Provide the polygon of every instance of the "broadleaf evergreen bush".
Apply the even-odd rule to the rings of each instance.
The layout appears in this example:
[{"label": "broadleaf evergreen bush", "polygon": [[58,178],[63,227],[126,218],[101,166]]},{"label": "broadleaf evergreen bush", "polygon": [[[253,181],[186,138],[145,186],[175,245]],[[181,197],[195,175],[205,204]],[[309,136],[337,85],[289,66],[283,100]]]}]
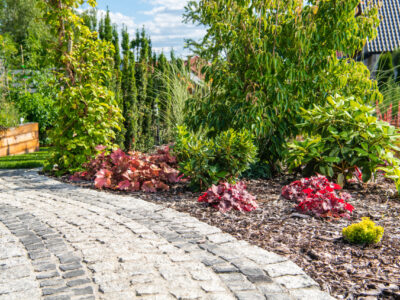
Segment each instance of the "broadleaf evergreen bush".
[{"label": "broadleaf evergreen bush", "polygon": [[179,169],[185,176],[190,178],[192,188],[199,189],[207,188],[213,184],[217,184],[221,181],[227,181],[232,182],[236,180],[240,174],[248,168],[250,164],[255,162],[257,149],[253,142],[253,137],[248,130],[238,131],[231,129],[222,132],[214,138],[208,138],[203,134],[195,134],[189,131],[183,126],[178,126],[176,140],[176,142],[173,148],[179,163]]}]

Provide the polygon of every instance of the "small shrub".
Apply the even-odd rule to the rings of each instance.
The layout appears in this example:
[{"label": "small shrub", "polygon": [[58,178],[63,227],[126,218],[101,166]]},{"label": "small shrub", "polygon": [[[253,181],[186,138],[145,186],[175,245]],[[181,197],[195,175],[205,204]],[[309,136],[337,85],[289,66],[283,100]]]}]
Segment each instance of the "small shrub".
[{"label": "small shrub", "polygon": [[179,172],[174,168],[176,165],[176,159],[169,152],[169,146],[164,146],[157,150],[157,154],[148,155],[138,152],[132,152],[128,155],[120,149],[114,150],[111,154],[107,154],[102,147],[97,147],[101,152],[96,158],[83,166],[87,171],[75,173],[71,178],[73,180],[85,179],[86,180],[94,180],[95,187],[101,189],[105,188],[117,190],[155,192],[158,190],[169,190],[168,184],[180,181]]},{"label": "small shrub", "polygon": [[179,162],[179,169],[186,177],[190,178],[191,186],[196,189],[201,189],[223,181],[233,182],[240,174],[248,168],[250,164],[255,162],[255,158],[257,152],[252,140],[252,135],[246,130],[239,132],[232,129],[222,132],[213,139],[208,139],[204,135],[191,133],[184,127],[178,127],[176,142],[174,146],[174,151]]},{"label": "small shrub", "polygon": [[345,201],[351,199],[351,195],[343,192],[339,196],[336,191],[341,190],[341,187],[337,184],[331,182],[324,176],[319,176],[310,177],[295,181],[289,185],[283,187],[282,191],[282,195],[285,199],[296,201],[298,204],[297,208],[299,211],[309,213],[319,217],[331,217],[336,218],[345,217],[349,218],[349,214],[353,211],[354,207]]},{"label": "small shrub", "polygon": [[302,173],[306,176],[311,176],[317,173],[336,179],[339,184],[343,186],[347,179],[351,179],[357,167],[361,169],[363,182],[367,182],[378,167],[385,164],[385,157],[388,152],[399,150],[396,146],[396,140],[400,137],[397,129],[386,122],[380,121],[373,115],[374,107],[359,103],[355,98],[330,97],[324,106],[316,106],[310,110],[303,110],[304,123],[298,125],[308,134],[303,141],[295,141],[288,144],[287,163],[290,171],[303,166]]},{"label": "small shrub", "polygon": [[378,243],[382,239],[384,231],[383,227],[379,226],[376,226],[374,222],[367,217],[363,217],[361,222],[351,225],[347,227],[343,228],[342,233],[345,239],[352,243],[361,244],[365,244]]},{"label": "small shrub", "polygon": [[50,142],[47,136],[47,131],[53,127],[58,117],[57,109],[55,105],[58,91],[55,84],[55,76],[50,73],[45,72],[43,73],[34,73],[28,82],[29,86],[35,88],[35,92],[31,93],[20,87],[14,89],[13,96],[15,98],[15,102],[19,110],[24,116],[26,121],[32,122],[36,122],[39,124],[40,140],[42,144],[49,144]]},{"label": "small shrub", "polygon": [[249,212],[259,208],[255,200],[257,198],[246,191],[246,187],[243,182],[239,182],[233,185],[226,183],[220,183],[218,186],[214,185],[210,188],[202,195],[198,198],[198,202],[202,202],[209,203],[214,207],[219,209],[223,213],[231,210],[232,208],[236,210]]}]

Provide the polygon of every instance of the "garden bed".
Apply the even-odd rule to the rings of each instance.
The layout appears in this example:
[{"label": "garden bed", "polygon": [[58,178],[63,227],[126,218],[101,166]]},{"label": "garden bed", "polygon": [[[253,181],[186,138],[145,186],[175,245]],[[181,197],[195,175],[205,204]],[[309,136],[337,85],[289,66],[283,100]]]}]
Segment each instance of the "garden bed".
[{"label": "garden bed", "polygon": [[[301,214],[294,209],[295,203],[280,197],[281,188],[295,179],[287,177],[283,177],[272,180],[253,180],[247,181],[249,191],[256,196],[260,207],[251,213],[229,212],[224,215],[215,209],[197,201],[199,193],[190,193],[183,185],[176,185],[168,192],[149,194],[139,192],[131,193],[143,199],[170,207],[189,214],[234,236],[271,251],[287,257],[303,268],[305,272],[320,284],[323,290],[340,299],[356,299],[370,296],[382,299],[400,299],[400,201],[395,194],[395,186],[380,177],[376,183],[363,186],[355,184],[346,190],[354,197],[349,201],[355,208],[350,220],[344,219],[330,221]],[[342,239],[341,231],[343,227],[360,220],[363,216],[368,216],[379,225],[384,226],[385,232],[382,240],[378,245],[366,246],[351,245]],[[75,184],[92,189],[94,183],[83,181]],[[114,192],[122,194],[125,192]]]}]

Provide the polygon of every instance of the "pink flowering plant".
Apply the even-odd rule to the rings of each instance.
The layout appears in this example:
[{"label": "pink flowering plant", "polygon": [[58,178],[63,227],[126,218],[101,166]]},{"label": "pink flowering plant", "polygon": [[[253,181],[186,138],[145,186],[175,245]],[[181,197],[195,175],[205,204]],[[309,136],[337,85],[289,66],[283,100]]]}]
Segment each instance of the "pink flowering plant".
[{"label": "pink flowering plant", "polygon": [[283,187],[282,192],[282,196],[287,199],[297,202],[297,209],[302,212],[308,213],[320,217],[330,217],[337,218],[344,217],[349,218],[354,208],[352,205],[346,202],[351,199],[351,195],[345,192],[340,193],[337,191],[341,190],[341,186],[330,181],[324,176],[319,175],[309,178],[303,178]]},{"label": "pink flowering plant", "polygon": [[198,198],[198,202],[203,202],[211,204],[213,207],[218,208],[220,212],[224,213],[231,210],[232,208],[236,210],[249,212],[254,210],[258,208],[258,204],[255,202],[256,197],[252,195],[246,190],[246,186],[243,182],[239,182],[235,184],[230,184],[225,182],[218,185],[219,186],[213,185],[204,193]]}]

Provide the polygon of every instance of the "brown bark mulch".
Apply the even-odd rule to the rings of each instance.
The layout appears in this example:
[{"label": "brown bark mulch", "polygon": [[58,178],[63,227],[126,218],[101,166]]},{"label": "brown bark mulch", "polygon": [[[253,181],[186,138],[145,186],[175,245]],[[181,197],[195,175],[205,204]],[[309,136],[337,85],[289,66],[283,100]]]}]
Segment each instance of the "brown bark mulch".
[{"label": "brown bark mulch", "polygon": [[[217,227],[239,239],[245,240],[255,245],[289,258],[305,270],[307,274],[320,284],[323,290],[340,299],[400,299],[400,200],[393,184],[380,177],[377,182],[366,185],[355,184],[344,190],[351,194],[353,199],[349,201],[355,208],[350,219],[328,220],[305,215],[295,211],[295,203],[280,197],[282,187],[291,182],[293,178],[283,177],[270,180],[246,180],[249,191],[256,196],[260,208],[247,214],[234,211],[223,214],[206,204],[196,202],[200,193],[192,193],[181,185],[174,186],[169,192],[149,194],[137,192],[132,194],[146,200],[170,207],[182,212],[186,212],[204,222]],[[370,217],[376,224],[384,227],[384,237],[379,244],[367,246],[350,244],[343,239],[341,234],[342,228],[360,220],[365,216]],[[93,187],[93,183],[81,182],[76,184],[85,187]],[[69,181],[65,177],[63,181]]]}]

